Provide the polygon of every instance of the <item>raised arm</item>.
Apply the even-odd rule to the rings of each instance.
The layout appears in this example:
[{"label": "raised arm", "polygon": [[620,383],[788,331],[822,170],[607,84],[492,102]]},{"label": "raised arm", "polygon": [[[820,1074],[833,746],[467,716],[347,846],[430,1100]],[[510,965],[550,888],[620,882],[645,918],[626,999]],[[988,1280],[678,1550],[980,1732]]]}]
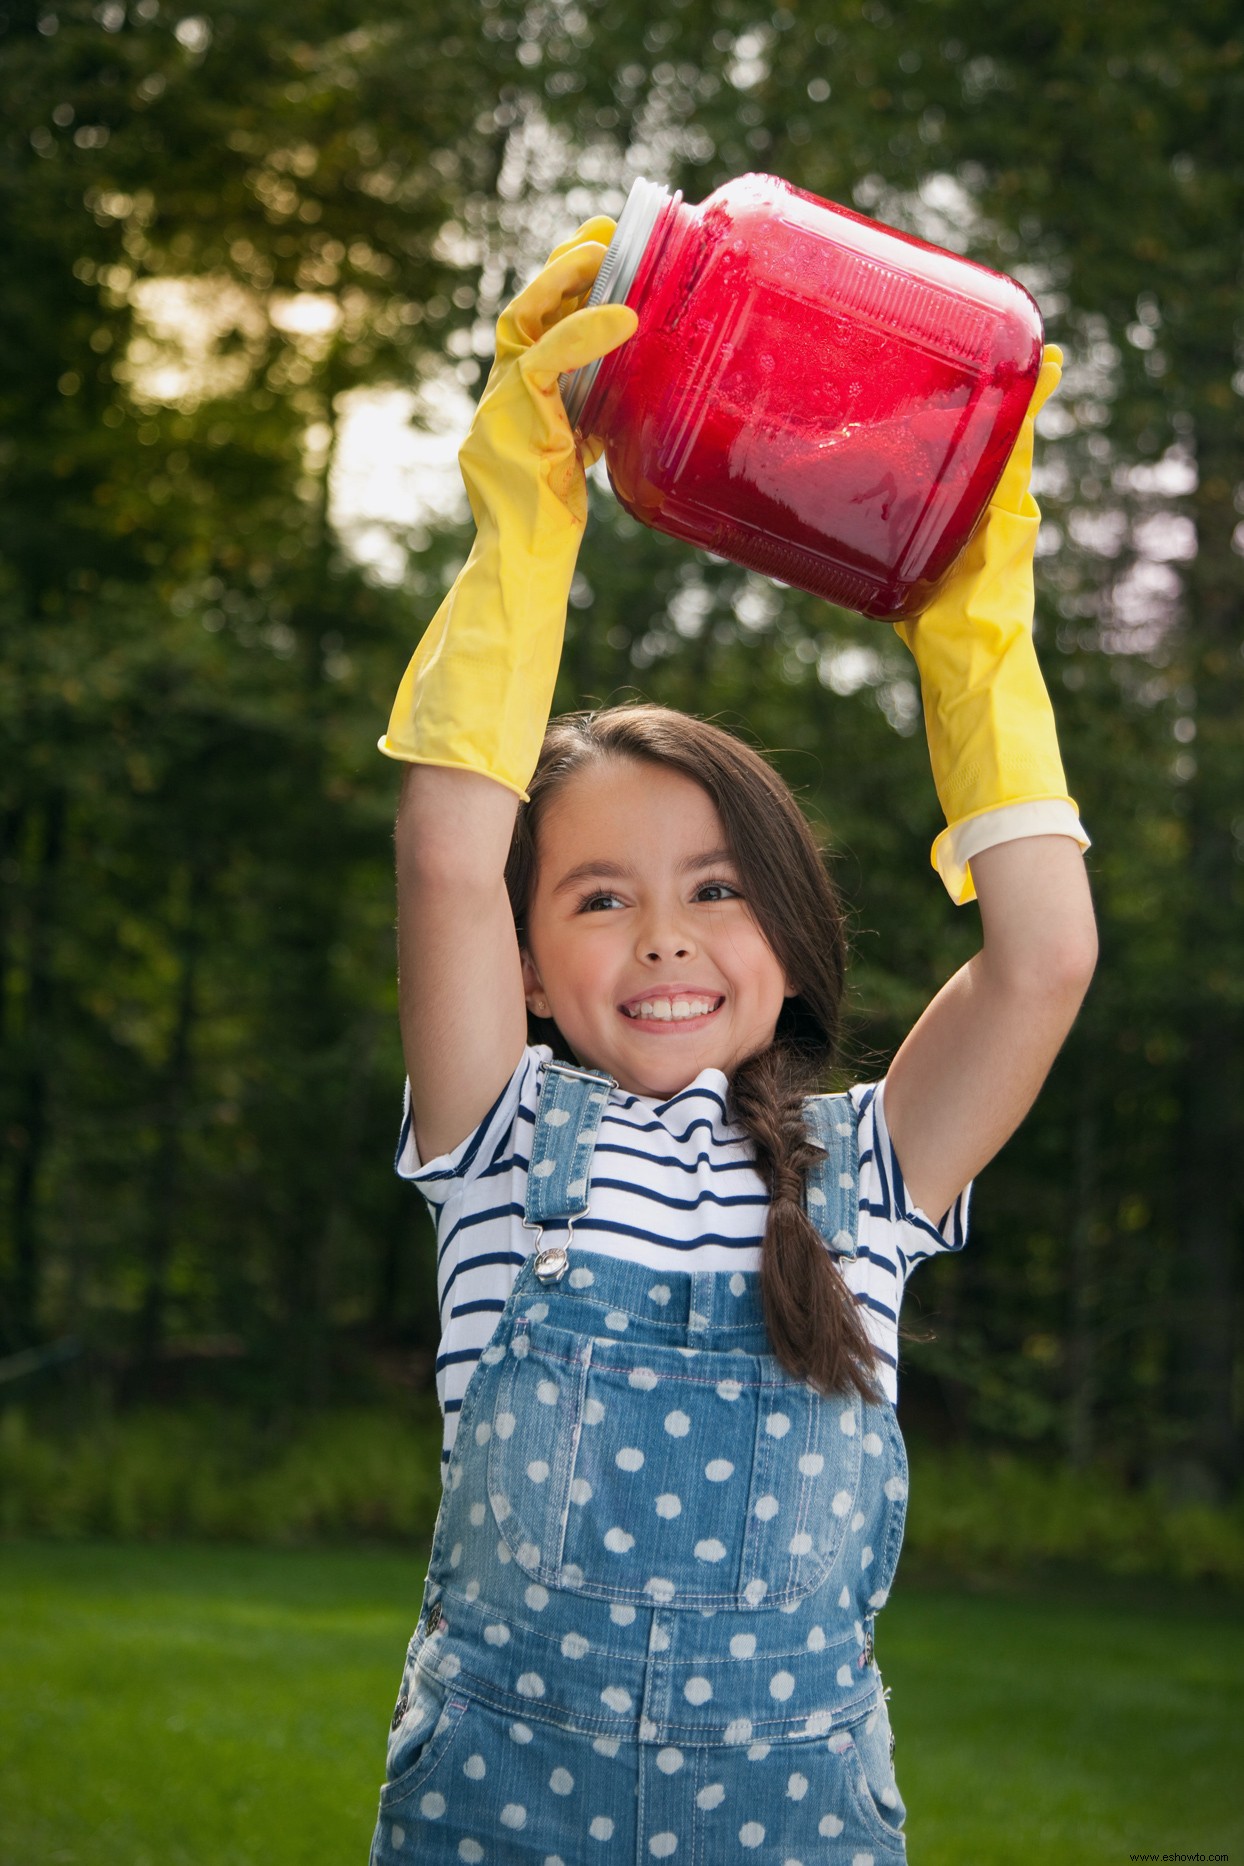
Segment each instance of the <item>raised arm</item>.
[{"label": "raised arm", "polygon": [[586,223],[503,314],[498,324],[496,359],[459,458],[478,532],[468,560],[407,666],[379,749],[407,765],[396,829],[401,1029],[412,1094],[416,1142],[424,1161],[453,1147],[476,1127],[519,1062],[525,1031],[524,998],[515,931],[504,885],[504,869],[518,803],[535,768],[553,697],[570,587],[588,508],[583,453],[566,423],[557,376],[608,353],[632,334],[637,320],[624,306],[584,307],[614,223],[599,219]]},{"label": "raised arm", "polygon": [[1061,354],[1048,349],[1027,418],[984,521],[950,580],[919,619],[896,626],[917,661],[933,773],[948,825],[933,844],[932,859],[956,905],[979,899],[983,949],[946,983],[911,1031],[889,1068],[885,1091],[886,1118],[911,1201],[937,1222],[963,1187],[997,1152],[1027,1114],[1074,1020],[1092,975],[1097,955],[1096,927],[1082,851],[1089,844],[1066,788],[1053,715],[1033,646],[1033,556],[1040,515],[1029,489],[1035,416],[1061,374]]},{"label": "raised arm", "polygon": [[504,869],[518,801],[514,793],[491,779],[469,771],[411,764],[403,779],[395,833],[398,910],[399,1015],[418,1147],[424,1162],[448,1151],[473,1131],[510,1078],[522,1052],[526,1029],[525,1004],[515,928],[504,883]]},{"label": "raised arm", "polygon": [[1097,949],[1095,922],[1082,852],[1069,836],[1037,836],[995,845],[972,859],[984,935],[982,950],[957,971],[926,1008],[890,1065],[885,1088],[886,1120],[911,1201],[938,1223],[962,1189],[998,1152],[1027,1115],[1074,1021],[1094,971]]}]

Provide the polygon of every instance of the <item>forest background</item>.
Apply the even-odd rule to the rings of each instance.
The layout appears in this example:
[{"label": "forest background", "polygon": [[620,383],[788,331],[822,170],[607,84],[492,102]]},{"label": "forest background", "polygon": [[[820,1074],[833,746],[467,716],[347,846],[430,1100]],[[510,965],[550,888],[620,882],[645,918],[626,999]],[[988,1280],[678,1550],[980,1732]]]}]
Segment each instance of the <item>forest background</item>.
[{"label": "forest background", "polygon": [[[9,1527],[56,1527],[54,1461],[88,1439],[96,1500],[78,1526],[117,1526],[97,1497],[128,1420],[175,1420],[172,1463],[188,1463],[196,1416],[252,1463],[311,1428],[336,1431],[357,1477],[365,1419],[418,1422],[434,1509],[436,1305],[432,1237],[419,1200],[391,1172],[403,1077],[395,1014],[391,826],[398,772],[373,750],[405,659],[466,551],[470,533],[445,471],[489,364],[496,312],[559,237],[648,175],[700,199],[728,176],[759,168],[1014,274],[1033,291],[1069,366],[1041,427],[1037,640],[1090,850],[1102,954],[1091,992],[1035,1110],[976,1188],[970,1249],[921,1270],[909,1293],[903,1423],[918,1438],[1181,1507],[1229,1508],[1240,1478],[1239,1277],[1244,1221],[1244,499],[1240,478],[1244,33],[1232,0],[1032,1],[1018,13],[959,0],[821,0],[774,9],[732,0],[668,0],[659,17],[627,0],[407,0],[403,7],[253,0],[188,13],[182,0],[5,0],[0,12],[0,212],[6,261],[0,316],[0,1445]],[[770,748],[821,828],[853,920],[846,1080],[878,1075],[927,1000],[979,943],[976,909],[953,910],[927,862],[938,816],[910,658],[891,631],[661,539],[623,515],[599,476],[571,608],[558,708],[640,695],[714,716]],[[145,1491],[119,1525],[140,1532],[166,1520]],[[351,1526],[394,1526],[363,1498]]]}]

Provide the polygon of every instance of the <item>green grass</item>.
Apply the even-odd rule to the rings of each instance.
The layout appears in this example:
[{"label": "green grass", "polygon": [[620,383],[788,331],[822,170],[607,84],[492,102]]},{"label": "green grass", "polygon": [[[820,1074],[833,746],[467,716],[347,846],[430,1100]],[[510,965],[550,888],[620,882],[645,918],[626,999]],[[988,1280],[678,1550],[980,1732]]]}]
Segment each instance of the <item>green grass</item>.
[{"label": "green grass", "polygon": [[917,1866],[1113,1866],[1137,1853],[1170,1851],[1244,1860],[1239,1733],[1244,1624],[1238,1601],[1171,1587],[1141,1589],[1102,1582],[979,1594],[902,1587],[902,1576],[878,1631],[878,1658],[890,1687],[898,1776],[908,1807],[909,1853]]},{"label": "green grass", "polygon": [[314,1862],[362,1866],[367,1857],[389,1717],[420,1598],[422,1561],[385,1552],[290,1554],[249,1550],[24,1544],[0,1548],[0,1861],[5,1866],[281,1866]]},{"label": "green grass", "polygon": [[[0,1866],[365,1866],[388,1718],[422,1587],[422,1558],[398,1553],[29,1543],[0,1544]],[[912,1866],[1112,1866],[1145,1849],[1244,1855],[1237,1777],[1238,1680],[1244,1631],[1239,1602],[1174,1587],[1034,1585],[971,1595],[901,1583],[879,1627],[878,1653],[892,1697]]]}]

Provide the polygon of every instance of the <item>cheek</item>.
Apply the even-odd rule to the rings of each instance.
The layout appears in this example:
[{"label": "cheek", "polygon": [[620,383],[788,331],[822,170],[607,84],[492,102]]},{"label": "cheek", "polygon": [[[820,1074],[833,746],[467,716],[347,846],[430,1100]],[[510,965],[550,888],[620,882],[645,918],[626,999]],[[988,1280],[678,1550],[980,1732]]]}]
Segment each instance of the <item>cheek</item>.
[{"label": "cheek", "polygon": [[755,921],[749,915],[745,922],[730,929],[726,950],[728,963],[742,981],[746,981],[758,995],[767,999],[775,990],[780,996],[785,990],[785,976],[781,965]]},{"label": "cheek", "polygon": [[589,940],[569,942],[564,950],[564,960],[561,971],[562,980],[572,991],[593,998],[606,991],[616,969],[614,947],[617,942],[597,936]]},{"label": "cheek", "polygon": [[758,955],[757,968],[756,997],[767,1015],[775,1015],[780,1009],[786,994],[786,979],[783,969],[765,943]]}]

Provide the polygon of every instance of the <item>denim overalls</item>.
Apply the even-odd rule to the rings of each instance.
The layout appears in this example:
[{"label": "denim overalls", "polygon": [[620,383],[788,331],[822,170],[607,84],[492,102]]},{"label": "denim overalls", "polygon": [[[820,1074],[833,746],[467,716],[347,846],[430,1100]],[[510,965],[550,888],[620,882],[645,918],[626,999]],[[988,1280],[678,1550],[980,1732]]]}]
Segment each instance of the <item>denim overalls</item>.
[{"label": "denim overalls", "polygon": [[[886,1602],[903,1536],[907,1459],[892,1405],[821,1395],[783,1368],[768,1348],[757,1272],[660,1271],[571,1245],[572,1222],[587,1210],[592,1154],[612,1079],[552,1062],[546,1069],[533,1135],[525,1221],[538,1236],[467,1387],[438,1516],[419,1623],[410,1644],[393,1724],[370,1866],[495,1862],[533,1866],[634,1866],[668,1858],[680,1866],[718,1866],[738,1860],[776,1866],[883,1866],[906,1858],[885,1696],[873,1655],[873,1615]],[[858,1139],[847,1096],[810,1098],[807,1124],[826,1156],[808,1175],[807,1209],[832,1252],[856,1251]]]}]

